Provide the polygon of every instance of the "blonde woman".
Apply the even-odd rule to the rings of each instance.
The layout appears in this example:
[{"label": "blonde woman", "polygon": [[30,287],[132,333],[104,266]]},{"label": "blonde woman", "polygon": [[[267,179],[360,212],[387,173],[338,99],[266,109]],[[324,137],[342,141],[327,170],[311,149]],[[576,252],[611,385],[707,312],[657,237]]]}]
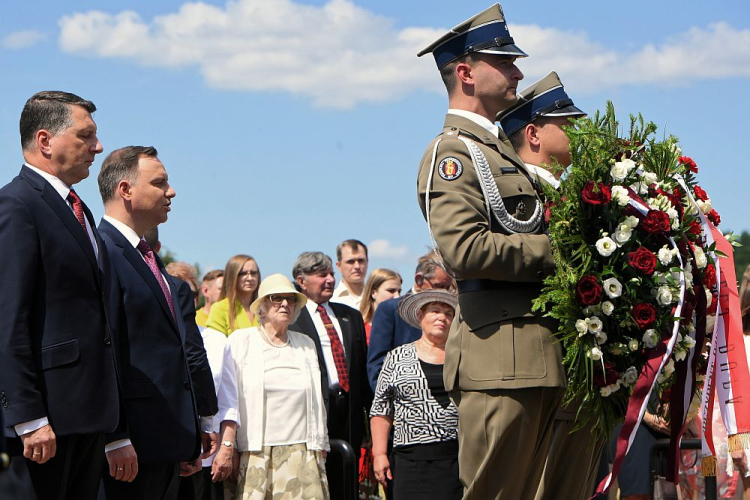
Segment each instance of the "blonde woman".
[{"label": "blonde woman", "polygon": [[386,268],[379,268],[372,271],[365,285],[362,297],[360,308],[365,325],[367,343],[369,344],[369,340],[372,321],[376,310],[379,304],[385,300],[400,297],[403,281],[399,273]]},{"label": "blonde woman", "polygon": [[258,286],[261,280],[259,268],[254,258],[248,255],[241,254],[234,256],[227,262],[219,301],[212,305],[206,325],[207,327],[221,332],[228,336],[235,330],[241,328],[248,328],[259,324],[255,315],[251,310],[250,306],[258,298]]},{"label": "blonde woman", "polygon": [[304,295],[296,291],[287,278],[277,273],[265,279],[261,284],[258,297],[251,305],[251,311],[260,318],[260,326],[236,330],[228,339],[237,377],[241,426],[237,429],[237,449],[239,453],[239,468],[236,499],[241,500],[262,500],[269,498],[328,500],[329,496],[324,457],[329,449],[326,412],[320,383],[321,377],[315,345],[311,338],[288,329],[308,300]]}]

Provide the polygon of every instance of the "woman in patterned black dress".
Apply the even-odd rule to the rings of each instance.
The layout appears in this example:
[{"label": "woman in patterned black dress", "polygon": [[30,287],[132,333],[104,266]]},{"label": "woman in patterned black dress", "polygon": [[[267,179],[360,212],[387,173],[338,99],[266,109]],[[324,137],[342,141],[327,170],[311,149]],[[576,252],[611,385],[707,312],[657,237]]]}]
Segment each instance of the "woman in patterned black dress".
[{"label": "woman in patterned black dress", "polygon": [[[379,377],[371,412],[371,425],[373,445],[374,468],[377,480],[385,486],[389,480],[394,481],[394,496],[396,500],[442,499],[457,500],[463,495],[458,473],[458,412],[445,390],[442,374],[446,342],[457,304],[456,296],[444,290],[426,290],[403,299],[399,306],[399,313],[405,321],[423,331],[419,340],[396,348],[387,355]],[[387,454],[388,437],[392,427],[394,431],[394,448],[391,458]]]}]

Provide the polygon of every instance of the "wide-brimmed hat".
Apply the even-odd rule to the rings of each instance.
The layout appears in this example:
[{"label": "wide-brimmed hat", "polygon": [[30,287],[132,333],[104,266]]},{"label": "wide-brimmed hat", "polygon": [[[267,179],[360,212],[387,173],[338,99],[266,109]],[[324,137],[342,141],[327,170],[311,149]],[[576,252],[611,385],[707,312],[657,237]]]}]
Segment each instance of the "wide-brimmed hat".
[{"label": "wide-brimmed hat", "polygon": [[421,326],[416,314],[427,304],[434,302],[444,303],[450,306],[455,310],[459,304],[455,294],[445,290],[439,289],[427,289],[408,296],[401,300],[398,307],[398,313],[406,322],[412,326],[421,330]]},{"label": "wide-brimmed hat", "polygon": [[265,298],[271,295],[280,294],[293,294],[297,296],[298,300],[297,304],[300,308],[305,305],[307,301],[307,297],[295,289],[287,277],[281,274],[274,274],[264,278],[259,287],[258,293],[258,297],[250,306],[250,310],[257,315],[258,308]]}]

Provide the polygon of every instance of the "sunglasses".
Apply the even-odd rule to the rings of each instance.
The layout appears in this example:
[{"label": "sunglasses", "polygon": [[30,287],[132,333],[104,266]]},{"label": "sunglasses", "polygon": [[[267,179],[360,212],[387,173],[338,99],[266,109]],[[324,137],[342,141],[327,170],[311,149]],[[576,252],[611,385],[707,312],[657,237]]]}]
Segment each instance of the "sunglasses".
[{"label": "sunglasses", "polygon": [[285,299],[289,305],[295,305],[298,301],[298,297],[295,295],[269,295],[269,299],[272,303],[277,304],[282,304]]}]

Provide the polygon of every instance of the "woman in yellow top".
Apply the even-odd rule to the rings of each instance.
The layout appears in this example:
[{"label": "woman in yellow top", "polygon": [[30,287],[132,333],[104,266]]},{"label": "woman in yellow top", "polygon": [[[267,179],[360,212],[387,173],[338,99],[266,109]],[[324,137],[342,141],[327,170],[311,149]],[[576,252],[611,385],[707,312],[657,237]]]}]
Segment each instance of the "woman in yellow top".
[{"label": "woman in yellow top", "polygon": [[254,258],[247,255],[241,254],[231,257],[225,267],[224,279],[221,290],[220,300],[212,305],[207,322],[207,327],[221,332],[228,336],[235,330],[242,328],[247,328],[259,325],[258,318],[250,309],[250,305],[258,298],[258,288],[261,278],[258,266]]}]

